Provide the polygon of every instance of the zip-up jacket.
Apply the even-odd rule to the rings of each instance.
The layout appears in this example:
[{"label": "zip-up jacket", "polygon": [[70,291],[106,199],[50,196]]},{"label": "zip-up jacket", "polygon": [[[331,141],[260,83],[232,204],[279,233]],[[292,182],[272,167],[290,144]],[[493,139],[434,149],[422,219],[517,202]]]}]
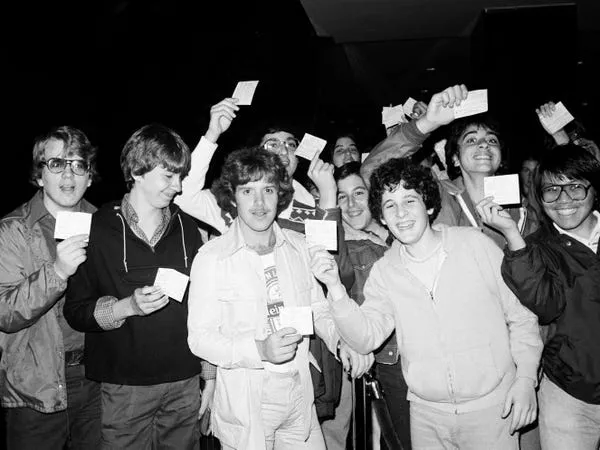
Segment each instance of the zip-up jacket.
[{"label": "zip-up jacket", "polygon": [[545,225],[526,239],[526,247],[514,252],[506,250],[502,268],[502,274],[506,282],[523,304],[537,315],[541,325],[548,325],[549,333],[542,360],[544,373],[557,385],[570,395],[584,402],[596,405],[600,404],[600,257],[588,247],[567,235],[561,234],[551,225]]},{"label": "zip-up jacket", "polygon": [[360,307],[347,296],[332,303],[332,313],[339,332],[343,339],[359,352],[366,353],[378,348],[395,328],[403,373],[409,389],[408,400],[422,403],[443,411],[457,413],[480,410],[502,403],[515,377],[526,377],[535,380],[542,349],[542,344],[535,315],[523,307],[503,281],[500,272],[502,252],[491,240],[472,228],[442,227],[441,259],[433,288],[430,292],[407,268],[401,253],[401,244],[397,241],[373,267],[364,289],[365,301]]}]

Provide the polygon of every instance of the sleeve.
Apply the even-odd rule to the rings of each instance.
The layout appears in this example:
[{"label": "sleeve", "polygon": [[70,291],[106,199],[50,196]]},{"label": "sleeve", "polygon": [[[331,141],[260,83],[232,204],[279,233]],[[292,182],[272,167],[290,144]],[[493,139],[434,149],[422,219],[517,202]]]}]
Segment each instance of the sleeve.
[{"label": "sleeve", "polygon": [[[97,286],[97,274],[102,272],[102,267],[98,264],[96,264],[94,231],[92,221],[92,230],[90,236],[90,243],[88,247],[86,261],[80,265],[74,275],[70,278],[66,294],[66,299],[64,307],[64,317],[72,328],[78,331],[85,332],[92,332],[103,331],[103,328],[96,318],[96,309],[101,309],[104,304],[112,301],[113,297],[103,296]],[[116,326],[106,328],[116,328]],[[112,303],[110,306],[112,311]]]},{"label": "sleeve", "polygon": [[517,368],[517,377],[524,377],[529,378],[537,382],[537,373],[543,347],[536,315],[522,305],[519,300],[504,282],[500,274],[502,259],[502,251],[490,240],[478,235],[487,244],[478,246],[479,250],[488,261],[488,265],[495,281],[505,321],[508,327],[511,353]]},{"label": "sleeve", "polygon": [[547,325],[557,319],[563,312],[567,303],[566,292],[567,288],[573,275],[570,271],[564,271],[558,261],[541,248],[540,243],[526,238],[526,247],[516,251],[511,251],[506,248],[501,270],[503,279],[515,295],[519,298],[520,302],[537,315],[541,325]]},{"label": "sleeve", "polygon": [[395,326],[395,318],[393,306],[389,299],[390,295],[387,291],[381,275],[379,261],[373,267],[364,288],[365,302],[360,306],[346,295],[341,299],[331,302],[331,311],[338,331],[343,340],[355,350],[363,354],[367,354],[377,349],[393,333]]},{"label": "sleeve", "polygon": [[23,259],[23,254],[27,252],[28,244],[24,238],[24,230],[15,223],[3,223],[0,229],[0,331],[7,333],[15,332],[33,325],[36,321],[50,310],[62,296],[67,286],[67,282],[63,280],[56,274],[53,262],[44,262],[39,270],[27,273]]},{"label": "sleeve", "polygon": [[216,199],[209,189],[204,189],[204,185],[211,160],[217,148],[217,145],[202,137],[197,146],[192,153],[191,169],[187,176],[182,183],[182,193],[175,198],[175,203],[185,212],[195,218],[210,225],[220,232],[224,232],[227,228],[226,224],[221,215],[221,210],[216,201]]},{"label": "sleeve", "polygon": [[406,123],[400,124],[389,136],[375,146],[371,151],[361,166],[361,175],[367,184],[369,184],[371,174],[381,164],[392,158],[402,158],[412,156],[421,146],[428,136],[420,131],[417,126],[415,120]]},{"label": "sleeve", "polygon": [[254,337],[254,331],[241,332],[233,336],[227,336],[221,332],[222,319],[221,306],[218,299],[217,288],[219,280],[224,278],[218,275],[219,267],[217,260],[216,253],[212,253],[203,247],[193,261],[190,277],[188,324],[188,344],[192,353],[214,365],[227,369],[243,368],[260,369],[264,367],[259,354]]}]

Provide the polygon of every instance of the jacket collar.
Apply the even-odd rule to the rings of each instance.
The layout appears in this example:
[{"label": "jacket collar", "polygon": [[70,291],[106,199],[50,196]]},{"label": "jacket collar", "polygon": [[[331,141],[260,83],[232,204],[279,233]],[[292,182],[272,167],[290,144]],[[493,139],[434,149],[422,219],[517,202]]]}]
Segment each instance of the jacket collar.
[{"label": "jacket collar", "polygon": [[[27,223],[29,227],[33,226],[36,223],[43,218],[50,214],[43,202],[43,190],[39,189],[30,201],[30,213],[27,218]],[[80,203],[80,212],[93,213],[95,212],[96,208],[84,199],[82,199]]]},{"label": "jacket collar", "polygon": [[[246,243],[239,222],[240,218],[236,218],[227,232],[222,236],[226,238],[223,249],[224,253],[224,257],[228,257],[245,247],[249,248]],[[275,235],[275,247],[279,247],[286,243],[290,243],[277,222],[273,222],[273,228]]]}]

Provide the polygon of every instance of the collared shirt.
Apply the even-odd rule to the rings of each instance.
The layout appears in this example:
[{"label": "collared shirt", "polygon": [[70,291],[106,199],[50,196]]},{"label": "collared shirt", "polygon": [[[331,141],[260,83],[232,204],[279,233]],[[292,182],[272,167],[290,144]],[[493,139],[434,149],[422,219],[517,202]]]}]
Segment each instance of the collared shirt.
[{"label": "collared shirt", "polygon": [[595,253],[597,253],[600,236],[600,213],[597,211],[593,211],[592,215],[593,214],[596,219],[596,224],[589,237],[590,238],[585,238],[581,237],[561,228],[554,223],[553,224],[558,231],[560,233],[568,236],[587,246],[589,248]]},{"label": "collared shirt", "polygon": [[149,239],[139,225],[139,217],[135,210],[129,201],[130,194],[125,194],[122,201],[121,208],[125,220],[135,234],[141,239],[153,248],[158,242],[163,235],[167,228],[171,218],[171,213],[169,207],[166,207],[161,210],[161,220],[152,237]]}]

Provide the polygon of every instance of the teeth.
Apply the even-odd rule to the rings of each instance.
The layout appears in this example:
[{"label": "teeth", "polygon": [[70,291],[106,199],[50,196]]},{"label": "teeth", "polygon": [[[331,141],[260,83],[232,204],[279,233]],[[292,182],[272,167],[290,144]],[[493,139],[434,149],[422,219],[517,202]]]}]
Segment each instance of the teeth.
[{"label": "teeth", "polygon": [[569,209],[564,209],[556,210],[558,214],[562,216],[566,216],[574,214],[576,212],[576,208],[571,208]]}]

